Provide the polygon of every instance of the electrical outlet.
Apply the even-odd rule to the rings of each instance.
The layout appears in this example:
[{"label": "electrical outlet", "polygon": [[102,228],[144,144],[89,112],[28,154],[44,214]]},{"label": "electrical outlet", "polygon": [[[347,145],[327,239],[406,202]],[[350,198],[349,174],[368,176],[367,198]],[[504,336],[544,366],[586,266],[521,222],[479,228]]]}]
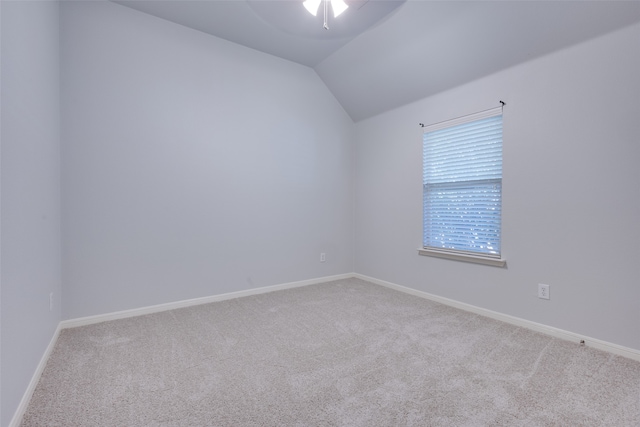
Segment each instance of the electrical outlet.
[{"label": "electrical outlet", "polygon": [[52,291],[50,294],[49,303],[50,311],[54,310],[53,309],[53,295],[54,295]]},{"label": "electrical outlet", "polygon": [[549,300],[550,298],[550,289],[549,285],[545,284],[538,284],[538,297],[542,299],[546,299]]},{"label": "electrical outlet", "polygon": [[325,262],[326,260],[326,255],[325,253],[321,253],[320,256],[320,262]]}]

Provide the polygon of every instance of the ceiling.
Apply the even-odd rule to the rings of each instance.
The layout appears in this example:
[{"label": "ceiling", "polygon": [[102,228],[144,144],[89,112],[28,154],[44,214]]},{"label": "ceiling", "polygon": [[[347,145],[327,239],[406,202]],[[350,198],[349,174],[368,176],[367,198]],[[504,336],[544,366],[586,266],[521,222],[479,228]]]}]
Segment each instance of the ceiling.
[{"label": "ceiling", "polygon": [[405,2],[405,0],[345,0],[349,7],[342,15],[334,19],[330,9],[328,21],[329,30],[323,29],[322,9],[314,18],[302,5],[303,0],[112,0],[115,2],[164,19],[270,54],[304,65],[314,67],[347,43],[383,19]]},{"label": "ceiling", "polygon": [[[329,30],[323,30],[322,10],[315,17],[308,13],[299,0],[113,0],[120,4],[270,54],[313,68],[355,122],[479,78],[520,63],[640,21],[640,1],[582,1],[514,0],[510,1],[380,0],[344,0],[351,7],[336,19],[329,13]],[[640,39],[637,51],[628,54],[640,56]]]}]

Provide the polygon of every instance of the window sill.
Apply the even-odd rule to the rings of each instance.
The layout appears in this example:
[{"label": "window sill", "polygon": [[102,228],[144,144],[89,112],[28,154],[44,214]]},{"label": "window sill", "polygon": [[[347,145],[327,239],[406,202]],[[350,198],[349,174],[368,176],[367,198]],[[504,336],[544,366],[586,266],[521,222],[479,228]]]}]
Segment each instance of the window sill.
[{"label": "window sill", "polygon": [[501,258],[493,258],[477,256],[468,254],[449,252],[440,251],[422,248],[418,248],[418,255],[435,257],[459,261],[493,266],[498,267],[505,267],[506,263],[506,260]]}]

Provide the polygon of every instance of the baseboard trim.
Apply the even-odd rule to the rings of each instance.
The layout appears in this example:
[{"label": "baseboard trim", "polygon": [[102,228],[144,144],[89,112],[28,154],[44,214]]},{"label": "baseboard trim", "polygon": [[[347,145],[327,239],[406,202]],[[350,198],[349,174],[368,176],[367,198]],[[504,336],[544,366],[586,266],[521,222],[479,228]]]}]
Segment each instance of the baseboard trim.
[{"label": "baseboard trim", "polygon": [[430,300],[470,312],[542,333],[561,339],[577,343],[584,341],[585,345],[637,361],[640,361],[640,350],[633,349],[590,337],[516,317],[464,303],[393,283],[360,274],[354,272],[354,277],[395,290]]},{"label": "baseboard trim", "polygon": [[37,367],[19,404],[9,425],[9,427],[19,427],[22,421],[24,415],[42,374],[59,336],[61,329],[62,329],[59,323]]},{"label": "baseboard trim", "polygon": [[185,300],[127,310],[97,315],[60,321],[61,328],[64,329],[84,326],[109,321],[144,315],[186,307],[204,304],[243,297],[305,286],[354,277],[353,273],[342,274],[330,276],[263,287],[192,299]]}]

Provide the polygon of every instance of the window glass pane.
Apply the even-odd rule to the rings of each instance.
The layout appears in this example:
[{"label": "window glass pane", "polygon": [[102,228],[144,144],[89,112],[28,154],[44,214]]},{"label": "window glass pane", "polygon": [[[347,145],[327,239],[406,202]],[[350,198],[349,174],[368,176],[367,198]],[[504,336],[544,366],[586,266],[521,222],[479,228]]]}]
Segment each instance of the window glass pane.
[{"label": "window glass pane", "polygon": [[502,158],[502,115],[494,116],[452,126],[425,133],[423,142],[424,228],[423,243],[424,247],[477,253],[495,256],[500,256],[501,218]]}]

